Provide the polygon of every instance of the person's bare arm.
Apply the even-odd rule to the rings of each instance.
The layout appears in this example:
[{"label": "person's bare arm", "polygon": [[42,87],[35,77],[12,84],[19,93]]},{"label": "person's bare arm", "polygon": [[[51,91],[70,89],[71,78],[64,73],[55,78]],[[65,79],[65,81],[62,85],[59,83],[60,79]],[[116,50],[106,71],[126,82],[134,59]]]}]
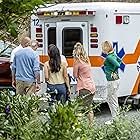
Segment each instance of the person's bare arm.
[{"label": "person's bare arm", "polygon": [[15,73],[16,72],[12,71],[12,85],[15,89],[16,88],[16,84]]},{"label": "person's bare arm", "polygon": [[16,71],[16,65],[15,61],[16,55],[13,60],[13,62],[11,62],[11,66],[9,67],[11,67],[12,79],[12,85],[15,89],[16,87],[16,79],[15,75]]},{"label": "person's bare arm", "polygon": [[35,91],[38,92],[41,88],[40,75],[40,73],[36,73],[35,76],[36,81],[35,88],[36,88]]},{"label": "person's bare arm", "polygon": [[63,70],[64,74],[63,72],[64,76],[65,82],[68,89],[69,95],[71,93],[70,84],[69,77],[67,71],[67,67],[65,63],[64,66],[64,72]]},{"label": "person's bare arm", "polygon": [[44,67],[44,63],[40,62],[40,67]]},{"label": "person's bare arm", "polygon": [[40,70],[39,57],[38,55],[35,55],[34,64],[33,70],[35,75],[35,82],[36,82],[35,87],[36,89],[35,88],[36,92],[40,90],[41,86],[40,77]]},{"label": "person's bare arm", "polygon": [[49,76],[48,75],[48,68],[46,62],[44,65],[44,69],[45,81],[48,81]]},{"label": "person's bare arm", "polygon": [[73,74],[74,78],[76,78],[77,80],[78,74],[78,62],[77,64],[78,60],[76,60],[74,61],[73,70]]},{"label": "person's bare arm", "polygon": [[35,76],[36,82],[40,84],[40,73],[35,73]]}]

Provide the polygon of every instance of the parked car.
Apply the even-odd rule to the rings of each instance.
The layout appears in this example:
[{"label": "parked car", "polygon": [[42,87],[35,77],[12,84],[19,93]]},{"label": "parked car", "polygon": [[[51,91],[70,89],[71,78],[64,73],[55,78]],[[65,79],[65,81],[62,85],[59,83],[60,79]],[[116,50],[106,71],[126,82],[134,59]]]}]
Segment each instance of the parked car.
[{"label": "parked car", "polygon": [[11,71],[10,66],[10,56],[13,49],[13,48],[17,47],[13,44],[8,43],[4,43],[3,41],[0,41],[0,88],[7,87],[12,87],[11,83],[12,83]]}]

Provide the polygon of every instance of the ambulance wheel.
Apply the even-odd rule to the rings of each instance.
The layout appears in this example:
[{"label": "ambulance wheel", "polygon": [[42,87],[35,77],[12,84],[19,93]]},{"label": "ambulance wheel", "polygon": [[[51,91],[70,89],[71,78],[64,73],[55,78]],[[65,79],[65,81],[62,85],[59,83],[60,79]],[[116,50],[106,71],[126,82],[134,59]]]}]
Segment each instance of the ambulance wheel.
[{"label": "ambulance wheel", "polygon": [[[133,107],[137,109],[139,109],[140,107],[140,100],[139,98],[138,104],[133,104]],[[138,89],[138,94],[140,94],[140,84],[139,82]]]},{"label": "ambulance wheel", "polygon": [[139,82],[138,89],[138,94],[140,94],[140,84]]}]

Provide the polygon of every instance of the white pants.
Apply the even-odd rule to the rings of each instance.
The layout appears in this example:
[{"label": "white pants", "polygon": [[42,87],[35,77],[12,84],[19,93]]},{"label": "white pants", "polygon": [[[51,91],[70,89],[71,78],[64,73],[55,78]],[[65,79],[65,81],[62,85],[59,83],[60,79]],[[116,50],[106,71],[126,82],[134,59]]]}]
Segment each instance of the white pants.
[{"label": "white pants", "polygon": [[118,114],[118,110],[119,106],[118,101],[117,92],[119,88],[119,80],[114,80],[116,81],[108,81],[107,86],[107,92],[108,90],[107,98],[107,102],[109,106],[111,113],[111,114],[113,118],[117,116]]}]

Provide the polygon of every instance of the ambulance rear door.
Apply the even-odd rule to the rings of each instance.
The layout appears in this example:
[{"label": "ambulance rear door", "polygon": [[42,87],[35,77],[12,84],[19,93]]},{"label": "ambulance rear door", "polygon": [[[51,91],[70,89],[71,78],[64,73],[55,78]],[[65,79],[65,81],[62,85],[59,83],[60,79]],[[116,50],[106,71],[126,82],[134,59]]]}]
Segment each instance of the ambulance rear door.
[{"label": "ambulance rear door", "polygon": [[83,45],[86,51],[88,52],[88,33],[87,22],[57,22],[56,25],[57,29],[56,27],[56,34],[57,40],[56,38],[57,45],[60,50],[61,53],[66,56],[66,58],[72,57],[72,54],[73,48],[76,42],[81,42]]}]

